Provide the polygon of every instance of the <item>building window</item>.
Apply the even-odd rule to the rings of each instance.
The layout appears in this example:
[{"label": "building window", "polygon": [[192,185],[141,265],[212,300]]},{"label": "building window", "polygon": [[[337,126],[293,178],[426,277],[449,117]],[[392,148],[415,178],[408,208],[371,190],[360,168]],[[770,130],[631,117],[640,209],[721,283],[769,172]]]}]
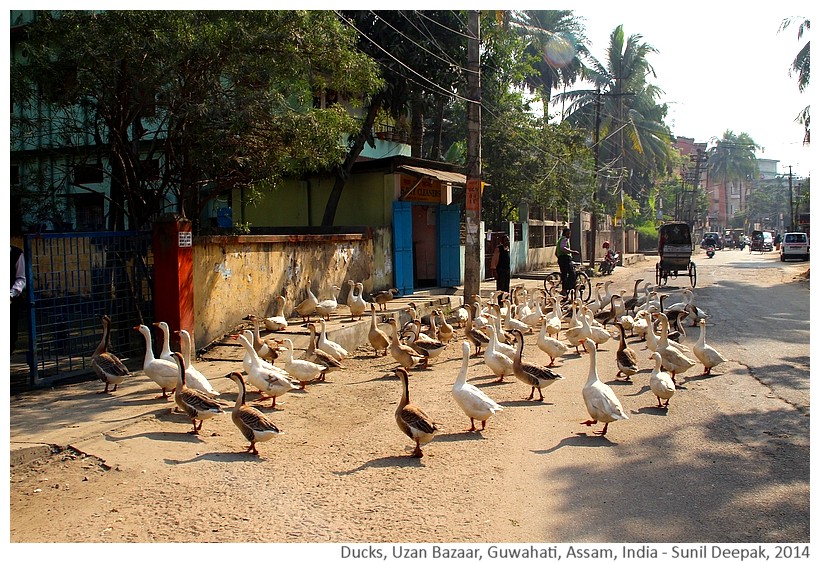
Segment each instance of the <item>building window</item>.
[{"label": "building window", "polygon": [[100,165],[79,165],[74,168],[74,183],[78,185],[91,184],[98,184],[103,182],[103,171]]},{"label": "building window", "polygon": [[544,233],[545,227],[541,225],[537,225],[529,224],[529,239],[528,243],[530,248],[542,248],[544,245]]},{"label": "building window", "polygon": [[103,194],[90,193],[88,194],[76,194],[72,196],[75,211],[76,221],[76,229],[79,231],[98,231],[104,229],[104,199]]}]

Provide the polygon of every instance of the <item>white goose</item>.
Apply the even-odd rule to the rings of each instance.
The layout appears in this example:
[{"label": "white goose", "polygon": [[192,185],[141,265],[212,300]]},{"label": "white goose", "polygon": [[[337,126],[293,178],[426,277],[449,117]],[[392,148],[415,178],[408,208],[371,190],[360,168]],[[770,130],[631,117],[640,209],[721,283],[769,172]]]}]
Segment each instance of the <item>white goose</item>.
[{"label": "white goose", "polygon": [[336,342],[328,338],[326,334],[326,325],[324,319],[320,318],[320,322],[321,330],[317,344],[317,348],[324,351],[340,361],[345,359],[349,354],[345,348]]},{"label": "white goose", "polygon": [[548,335],[547,330],[547,324],[546,322],[542,324],[537,341],[537,346],[551,358],[551,360],[547,367],[552,367],[556,358],[563,356],[567,352],[568,348],[565,344],[555,337]]},{"label": "white goose", "polygon": [[647,340],[647,331],[650,324],[649,319],[650,313],[642,310],[635,314],[636,315],[632,325],[631,332],[633,335],[637,335],[643,340]]},{"label": "white goose", "polygon": [[146,345],[146,350],[144,358],[143,367],[144,373],[162,389],[162,398],[167,399],[169,396],[167,391],[173,391],[176,387],[178,375],[178,369],[175,362],[173,362],[159,358],[155,358],[152,347],[151,333],[149,327],[145,325],[140,325],[133,328],[143,335]]},{"label": "white goose", "polygon": [[284,308],[286,301],[284,296],[279,295],[274,300],[274,308],[272,316],[263,318],[263,322],[267,330],[273,332],[280,331],[286,329],[288,325],[288,321],[284,315]]},{"label": "white goose", "polygon": [[[659,353],[654,352],[651,358],[655,360],[655,367],[650,375],[649,384],[650,388],[658,400],[658,408],[668,409],[669,401],[675,391],[675,385],[669,373],[662,370],[662,360]],[[660,402],[665,399],[665,403]]]},{"label": "white goose", "polygon": [[553,305],[552,310],[548,313],[544,322],[546,326],[546,331],[549,336],[556,338],[560,332],[562,327],[561,311],[559,302],[555,297],[550,296]]},{"label": "white goose", "polygon": [[[509,344],[506,342],[515,342],[514,337],[509,333],[503,330],[500,324],[501,320],[500,317],[496,317],[492,323],[486,327],[485,331],[491,339],[495,337],[495,350],[506,355],[511,359],[514,359],[516,352],[516,347]],[[491,326],[494,330],[494,336],[490,336],[489,331]],[[503,336],[504,341],[501,340]]]},{"label": "white goose", "polygon": [[517,329],[513,329],[512,333],[516,339],[517,343],[517,352],[515,360],[513,362],[513,375],[518,379],[527,385],[531,386],[531,392],[529,396],[526,400],[532,400],[535,390],[538,389],[539,395],[539,401],[543,401],[542,389],[550,385],[556,381],[564,379],[562,376],[546,367],[533,363],[523,361],[522,357],[523,353],[524,340],[523,333]]},{"label": "white goose", "polygon": [[485,429],[486,421],[494,414],[504,408],[479,389],[473,385],[466,382],[467,373],[469,368],[469,359],[471,350],[469,342],[462,342],[462,367],[452,387],[452,394],[454,399],[471,421],[470,432],[476,431],[475,420],[481,421],[481,432]]},{"label": "white goose", "polygon": [[341,361],[333,357],[324,351],[316,348],[317,333],[316,328],[314,323],[308,323],[310,333],[309,342],[303,359],[325,366],[327,368],[319,375],[319,381],[325,381],[327,373],[345,369]]},{"label": "white goose", "polygon": [[606,329],[598,325],[593,323],[592,315],[584,306],[583,311],[582,322],[584,322],[588,328],[589,336],[595,343],[596,347],[605,343],[612,339],[612,334]]},{"label": "white goose", "polygon": [[529,325],[511,316],[511,306],[509,301],[505,300],[504,303],[507,309],[503,321],[503,328],[508,331],[511,331],[515,329],[525,332],[533,333],[533,328]]},{"label": "white goose", "polygon": [[256,353],[252,345],[245,335],[241,334],[236,336],[237,338],[250,356],[250,365],[247,371],[248,377],[248,381],[258,389],[261,395],[272,398],[271,408],[275,408],[277,398],[292,390],[299,389],[299,386],[292,382],[285,370],[268,364],[270,367],[265,366]]},{"label": "white goose", "polygon": [[304,390],[307,382],[312,381],[323,375],[327,368],[323,365],[302,359],[297,359],[293,357],[293,343],[291,339],[285,338],[281,343],[285,346],[284,361],[284,369],[290,377],[299,381],[301,390]]},{"label": "white goose", "polygon": [[232,414],[232,420],[243,435],[250,443],[245,452],[257,455],[256,443],[269,440],[281,433],[274,423],[258,409],[245,404],[246,388],[242,375],[235,371],[230,373],[226,377],[231,379],[237,384],[238,390],[236,401]]},{"label": "white goose", "polygon": [[596,362],[597,351],[593,341],[585,339],[583,343],[584,347],[589,354],[590,366],[587,380],[582,390],[582,395],[588,412],[591,418],[581,423],[590,426],[599,422],[604,422],[603,430],[593,432],[602,436],[606,434],[609,423],[618,420],[624,420],[628,418],[619,400],[612,389],[599,379]]},{"label": "white goose", "polygon": [[316,314],[320,316],[321,319],[325,320],[329,320],[331,315],[337,310],[338,304],[336,296],[340,290],[340,287],[336,285],[331,285],[331,297],[327,299],[318,302],[316,306]]},{"label": "white goose", "polygon": [[667,337],[669,325],[667,317],[660,312],[659,317],[661,324],[661,333],[658,339],[656,352],[659,353],[662,359],[662,364],[671,374],[674,383],[676,374],[685,372],[698,363],[691,359],[678,349],[670,345],[671,341]]},{"label": "white goose", "polygon": [[178,378],[174,394],[174,399],[177,407],[189,417],[193,425],[193,429],[191,433],[198,434],[202,427],[204,420],[223,413],[220,403],[215,402],[212,397],[198,390],[194,389],[188,388],[186,384],[186,369],[183,356],[178,352],[174,352],[173,356],[177,365]]},{"label": "white goose", "polygon": [[220,395],[213,387],[207,378],[192,364],[192,340],[188,331],[183,329],[175,333],[179,335],[181,352],[185,367],[186,384],[190,389],[200,391],[211,397],[216,397]]},{"label": "white goose", "polygon": [[712,368],[724,362],[728,361],[721,353],[705,342],[706,324],[705,318],[699,321],[700,327],[700,334],[697,342],[692,349],[694,354],[704,367],[704,371],[702,375],[709,375]]},{"label": "white goose", "polygon": [[351,321],[357,318],[361,320],[367,308],[367,303],[363,297],[363,284],[360,282],[354,282],[353,280],[349,280],[347,284],[351,286],[347,299],[347,305],[349,309],[351,317]]},{"label": "white goose", "polygon": [[497,382],[503,382],[504,377],[508,375],[513,375],[513,359],[497,349],[498,340],[495,333],[495,328],[489,324],[488,329],[490,333],[489,337],[489,341],[484,353],[484,362],[498,378]]},{"label": "white goose", "polygon": [[168,324],[163,321],[153,323],[153,326],[157,327],[160,329],[163,336],[161,352],[159,358],[175,364],[175,360],[170,345],[170,329]]},{"label": "white goose", "polygon": [[[245,353],[243,357],[243,368],[246,374],[250,372],[254,355],[258,358],[260,365],[266,369],[283,371],[272,363],[260,357],[256,349],[252,344],[253,355],[249,350],[245,349]],[[252,331],[246,329],[241,333],[249,342],[253,343],[254,338]],[[233,339],[236,339],[235,335]],[[277,356],[278,358],[278,351]]]}]

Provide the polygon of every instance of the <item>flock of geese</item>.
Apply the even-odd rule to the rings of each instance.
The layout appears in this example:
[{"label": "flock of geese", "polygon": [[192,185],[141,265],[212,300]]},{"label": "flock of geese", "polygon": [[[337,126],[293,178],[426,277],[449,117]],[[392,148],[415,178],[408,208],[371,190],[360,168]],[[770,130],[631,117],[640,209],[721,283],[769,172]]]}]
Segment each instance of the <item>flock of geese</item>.
[{"label": "flock of geese", "polygon": [[[504,408],[467,380],[469,358],[481,357],[500,383],[511,376],[531,388],[527,400],[543,401],[543,390],[562,378],[553,365],[573,347],[580,357],[586,351],[590,369],[581,393],[590,418],[581,423],[588,426],[604,423],[594,434],[605,436],[610,423],[629,418],[612,388],[599,378],[597,363],[598,346],[617,338],[616,378],[628,380],[639,371],[637,349],[627,343],[627,333],[645,343],[655,363],[648,382],[660,409],[667,409],[676,389],[676,376],[701,363],[704,376],[727,359],[705,341],[706,312],[695,305],[693,291],[683,288],[680,301],[668,306],[649,282],[639,292],[640,279],[636,279],[631,297],[610,291],[611,280],[596,284],[596,297],[588,302],[572,297],[561,300],[556,288],[528,293],[521,285],[510,292],[495,292],[485,301],[475,294],[449,317],[439,308],[422,317],[412,303],[406,310],[410,320],[401,326],[395,316],[388,318],[389,331],[381,329],[376,316],[397,293],[395,289],[371,294],[369,302],[363,298],[363,284],[351,280],[347,303],[351,320],[360,319],[370,310],[368,341],[376,357],[390,355],[397,364],[393,370],[401,384],[401,396],[394,415],[399,429],[415,443],[412,457],[423,457],[422,446],[430,442],[438,430],[436,422],[409,398],[410,369],[427,369],[448,345],[462,337],[462,366],[452,387],[452,397],[470,420],[470,431],[484,431],[488,420]],[[275,298],[272,317],[248,316],[255,328],[233,336],[245,350],[241,371],[234,370],[224,377],[233,379],[238,391],[231,418],[249,444],[246,451],[258,455],[256,445],[281,433],[268,415],[246,403],[249,383],[274,409],[278,397],[344,368],[350,353],[326,335],[326,322],[340,307],[334,296],[320,302],[308,287],[308,297],[293,307],[293,317],[300,317],[310,330],[309,344],[303,356],[296,359],[291,338],[261,338],[260,323],[270,332],[286,331],[285,297]],[[161,390],[161,399],[173,398],[177,409],[190,418],[193,433],[199,433],[205,420],[224,413],[219,394],[191,361],[192,339],[186,330],[177,331],[181,351],[172,352],[169,324],[157,321],[154,325],[162,334],[162,350],[158,358],[153,353],[151,330],[145,324],[133,328],[146,339],[142,370]],[[114,391],[131,374],[121,360],[109,351],[111,318],[103,315],[101,340],[90,363],[105,387],[99,394]],[[550,358],[548,363],[523,358],[525,334],[535,338],[538,348]],[[700,326],[699,338],[692,348],[680,343],[687,326]],[[617,331],[617,336],[607,327],[610,322]],[[335,296],[338,286],[330,288]]]}]

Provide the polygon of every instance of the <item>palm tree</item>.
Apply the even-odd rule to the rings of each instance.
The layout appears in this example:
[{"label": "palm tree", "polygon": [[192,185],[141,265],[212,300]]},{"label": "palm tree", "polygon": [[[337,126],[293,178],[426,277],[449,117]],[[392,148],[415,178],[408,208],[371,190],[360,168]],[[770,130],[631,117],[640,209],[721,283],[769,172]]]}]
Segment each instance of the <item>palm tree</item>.
[{"label": "palm tree", "polygon": [[584,73],[584,78],[592,84],[593,88],[555,94],[554,101],[568,101],[566,120],[572,124],[593,131],[598,141],[599,163],[604,176],[618,177],[618,184],[625,182],[626,191],[633,197],[643,197],[646,190],[642,183],[650,184],[655,174],[671,166],[671,133],[663,121],[667,110],[665,105],[657,105],[656,100],[663,92],[647,81],[647,76],[655,73],[648,59],[649,55],[657,52],[655,48],[642,41],[642,36],[637,34],[626,37],[622,26],[617,26],[612,33],[604,64],[593,58]]},{"label": "palm tree", "polygon": [[548,118],[548,111],[553,89],[563,86],[572,86],[581,75],[584,67],[582,57],[589,56],[583,24],[570,10],[524,10],[513,12],[511,19],[525,42],[524,58],[529,61],[532,71],[522,78],[522,85],[531,93],[536,93],[543,103],[544,123]]},{"label": "palm tree", "polygon": [[736,136],[731,130],[724,131],[723,137],[707,150],[708,158],[707,168],[713,180],[722,185],[724,196],[724,208],[725,220],[728,224],[730,212],[729,201],[730,189],[737,181],[739,193],[743,193],[743,179],[756,177],[758,169],[754,150],[760,148],[746,132]]},{"label": "palm tree", "polygon": [[[793,62],[790,71],[796,73],[798,77],[798,87],[800,92],[803,92],[810,82],[810,41],[807,41],[798,53]],[[798,117],[799,123],[803,124],[805,129],[804,140],[804,144],[810,144],[810,106],[806,106],[800,113]],[[802,39],[803,34],[810,29],[810,20],[806,18],[799,22],[798,31],[798,41]],[[794,22],[794,18],[788,18],[783,20],[780,29],[782,31],[789,27]]]}]

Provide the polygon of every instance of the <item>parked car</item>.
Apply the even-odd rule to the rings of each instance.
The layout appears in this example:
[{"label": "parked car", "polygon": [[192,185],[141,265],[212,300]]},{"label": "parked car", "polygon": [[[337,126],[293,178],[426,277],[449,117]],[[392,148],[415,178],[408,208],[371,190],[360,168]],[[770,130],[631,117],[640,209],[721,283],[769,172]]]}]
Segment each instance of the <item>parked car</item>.
[{"label": "parked car", "polygon": [[804,261],[809,260],[809,242],[806,233],[800,232],[788,232],[784,235],[780,250],[780,260],[785,262],[787,258],[800,258]]},{"label": "parked car", "polygon": [[704,235],[700,245],[702,249],[708,246],[714,246],[718,250],[722,250],[724,247],[724,242],[723,238],[721,234],[717,232],[706,232]]}]

